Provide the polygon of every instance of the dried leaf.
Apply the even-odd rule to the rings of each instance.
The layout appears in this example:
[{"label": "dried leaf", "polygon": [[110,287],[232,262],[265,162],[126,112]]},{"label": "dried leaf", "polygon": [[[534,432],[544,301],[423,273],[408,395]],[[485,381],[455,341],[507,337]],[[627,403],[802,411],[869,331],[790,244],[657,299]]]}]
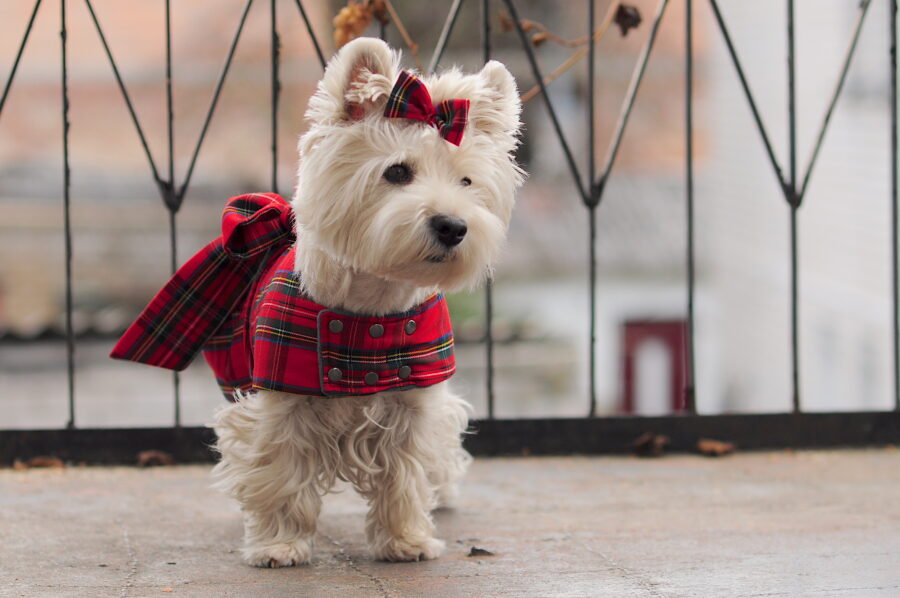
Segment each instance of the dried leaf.
[{"label": "dried leaf", "polygon": [[[368,27],[371,23],[373,15],[370,9],[370,2],[364,4],[351,0],[345,5],[333,19],[335,45],[339,48],[361,35]],[[380,7],[383,9],[383,2]]]},{"label": "dried leaf", "polygon": [[24,464],[26,468],[63,468],[64,464],[62,460],[58,458],[50,456],[37,456],[30,459]]},{"label": "dried leaf", "polygon": [[734,443],[708,439],[700,439],[697,443],[697,450],[703,455],[715,457],[723,456],[734,452],[736,447]]},{"label": "dried leaf", "polygon": [[502,32],[506,33],[511,31],[515,29],[515,22],[507,11],[503,10],[498,13],[500,28]]},{"label": "dried leaf", "polygon": [[495,553],[486,549],[478,547],[472,546],[469,553],[467,556],[471,557],[484,556],[494,556]]},{"label": "dried leaf", "polygon": [[168,453],[157,450],[147,450],[139,453],[137,459],[137,465],[140,467],[163,466],[170,466],[175,464],[174,458]]},{"label": "dried leaf", "polygon": [[655,457],[660,456],[664,453],[665,447],[669,444],[670,440],[668,436],[662,435],[657,435],[649,432],[644,434],[634,441],[632,445],[632,452],[638,456],[645,457]]},{"label": "dried leaf", "polygon": [[373,18],[383,25],[386,25],[390,21],[386,4],[384,0],[370,0],[367,2],[369,11]]},{"label": "dried leaf", "polygon": [[631,29],[636,29],[642,21],[642,18],[639,11],[635,6],[621,4],[617,10],[613,21],[619,26],[622,37],[625,37]]}]

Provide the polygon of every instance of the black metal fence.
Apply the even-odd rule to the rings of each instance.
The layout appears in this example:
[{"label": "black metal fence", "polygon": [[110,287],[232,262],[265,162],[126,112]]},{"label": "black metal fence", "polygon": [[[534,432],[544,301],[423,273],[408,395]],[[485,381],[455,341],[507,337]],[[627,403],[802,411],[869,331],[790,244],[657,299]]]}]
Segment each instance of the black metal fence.
[{"label": "black metal fence", "polygon": [[[694,1],[684,0],[685,56],[684,68],[685,120],[686,273],[687,336],[683,413],[665,417],[596,417],[596,395],[597,213],[615,163],[653,47],[671,1],[660,0],[649,24],[649,35],[635,65],[608,148],[599,163],[595,154],[595,47],[598,30],[595,1],[586,0],[587,77],[586,146],[581,154],[566,137],[515,0],[479,0],[483,60],[492,58],[491,11],[501,6],[508,11],[565,158],[565,162],[588,217],[589,343],[589,390],[582,419],[503,420],[494,418],[494,340],[492,332],[493,297],[491,283],[487,285],[485,338],[487,419],[473,423],[477,433],[468,438],[468,447],[476,453],[626,452],[635,438],[645,431],[669,435],[674,450],[690,450],[700,437],[728,438],[745,448],[827,446],[900,442],[900,323],[898,319],[898,175],[896,27],[897,0],[861,0],[853,32],[805,169],[798,169],[794,0],[786,0],[788,158],[786,166],[779,161],[717,0],[708,1],[790,215],[789,239],[792,402],[792,414],[697,416],[696,412],[695,338],[694,87]],[[799,326],[797,224],[799,211],[859,41],[862,24],[875,3],[887,18],[889,39],[890,123],[891,289],[891,335],[894,411],[804,414],[799,378]],[[76,428],[75,363],[76,340],[73,328],[72,229],[70,215],[69,112],[67,5],[79,0],[36,0],[0,98],[0,117],[39,11],[60,10],[60,41],[63,177],[62,199],[65,251],[65,338],[67,346],[68,425],[66,430],[0,431],[0,461],[37,454],[55,454],[65,458],[103,462],[128,461],[141,448],[167,448],[184,459],[209,459],[207,445],[214,440],[209,429],[181,427],[181,397],[177,372],[172,377],[174,428],[158,429],[101,430]],[[91,0],[84,0],[136,132],[169,219],[171,267],[177,267],[177,216],[187,194],[195,167],[254,0],[245,3],[194,148],[180,180],[175,171],[172,75],[171,1],[165,0],[167,150],[163,167],[151,151],[141,123]],[[278,191],[278,113],[280,93],[280,34],[276,0],[256,0],[269,5],[271,52],[271,191]],[[477,1],[453,0],[428,67],[431,72],[438,67],[461,10]],[[293,0],[323,68],[326,60],[302,0]],[[613,1],[599,29],[628,16],[626,8]],[[577,154],[587,157],[580,165]]]}]

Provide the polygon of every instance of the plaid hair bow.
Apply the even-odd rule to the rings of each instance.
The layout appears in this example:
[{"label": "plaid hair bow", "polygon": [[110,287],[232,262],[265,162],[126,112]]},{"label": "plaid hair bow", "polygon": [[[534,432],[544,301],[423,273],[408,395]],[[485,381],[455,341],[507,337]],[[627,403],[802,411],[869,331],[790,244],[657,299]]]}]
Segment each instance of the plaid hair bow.
[{"label": "plaid hair bow", "polygon": [[384,116],[390,118],[403,118],[425,122],[439,130],[440,137],[459,147],[465,129],[470,101],[466,99],[453,99],[434,104],[426,87],[417,76],[402,70],[390,94],[385,111]]}]

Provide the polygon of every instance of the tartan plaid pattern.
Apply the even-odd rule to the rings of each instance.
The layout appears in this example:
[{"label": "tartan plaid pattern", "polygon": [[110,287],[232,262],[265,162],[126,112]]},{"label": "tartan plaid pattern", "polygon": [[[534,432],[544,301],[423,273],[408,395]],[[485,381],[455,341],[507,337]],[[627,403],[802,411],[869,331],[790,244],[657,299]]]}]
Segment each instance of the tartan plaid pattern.
[{"label": "tartan plaid pattern", "polygon": [[440,136],[456,146],[460,146],[467,120],[470,101],[466,99],[456,99],[446,100],[434,105],[426,86],[415,75],[402,70],[391,92],[383,116],[390,118],[404,118],[424,122],[438,129]]},{"label": "tartan plaid pattern", "polygon": [[326,308],[303,295],[295,263],[294,235],[289,204],[276,194],[252,194],[230,199],[223,214],[223,236],[206,246],[175,273],[116,344],[110,356],[181,371],[202,351],[226,397],[232,399],[235,391],[260,389],[319,396],[365,395],[383,391],[427,386],[446,380],[455,372],[452,329],[445,299],[437,294],[408,312],[383,316],[368,316]]},{"label": "tartan plaid pattern", "polygon": [[[435,294],[420,305],[408,312],[378,317],[363,317],[338,310],[324,310],[319,313],[318,329],[319,335],[320,377],[323,383],[323,392],[327,395],[364,394],[414,386],[424,387],[446,380],[455,372],[454,341],[447,304],[442,295]],[[332,381],[327,375],[334,367],[343,373],[340,381]],[[342,321],[343,329],[339,333],[328,328],[331,321]],[[372,326],[381,326],[384,335],[373,339],[371,332]],[[402,379],[400,373],[404,365],[410,369],[409,377]],[[374,384],[365,379],[368,375],[378,379]],[[415,328],[411,333],[407,326],[411,322],[415,322]]]}]

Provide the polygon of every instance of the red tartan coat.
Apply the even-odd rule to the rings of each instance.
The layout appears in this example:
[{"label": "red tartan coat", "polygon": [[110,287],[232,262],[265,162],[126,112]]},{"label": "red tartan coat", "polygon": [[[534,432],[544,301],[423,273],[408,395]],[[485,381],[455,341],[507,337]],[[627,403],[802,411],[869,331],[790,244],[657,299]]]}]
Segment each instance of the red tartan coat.
[{"label": "red tartan coat", "polygon": [[230,199],[223,214],[223,234],[187,261],[157,294],[117,343],[110,356],[181,371],[202,351],[226,397],[232,398],[235,390],[269,390],[320,396],[366,395],[389,390],[428,386],[448,379],[455,371],[452,329],[444,296],[436,294],[408,312],[383,316],[368,316],[327,308],[305,297],[300,289],[300,274],[295,271],[294,235],[289,204],[277,194],[249,194]]}]

